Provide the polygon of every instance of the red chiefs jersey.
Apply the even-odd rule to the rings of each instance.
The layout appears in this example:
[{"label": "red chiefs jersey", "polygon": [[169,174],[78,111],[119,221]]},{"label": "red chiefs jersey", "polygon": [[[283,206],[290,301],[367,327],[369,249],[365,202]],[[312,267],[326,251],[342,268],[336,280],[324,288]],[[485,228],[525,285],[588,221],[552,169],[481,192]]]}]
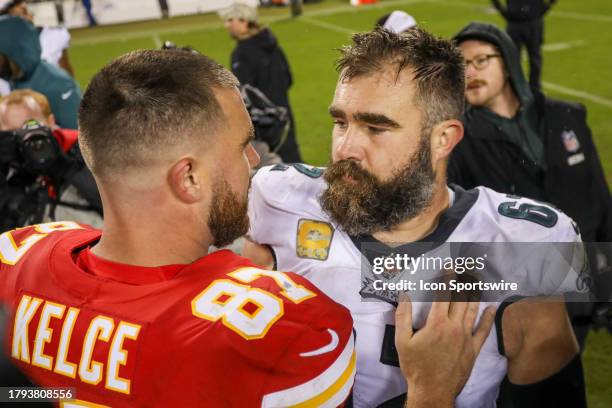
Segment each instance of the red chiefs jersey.
[{"label": "red chiefs jersey", "polygon": [[[10,316],[4,351],[34,382],[46,387],[75,387],[77,400],[64,403],[66,407],[95,406],[130,407],[244,407],[341,406],[351,391],[355,369],[354,341],[350,314],[303,278],[295,274],[263,270],[229,251],[215,252],[191,264],[154,268],[147,275],[147,268],[114,264],[127,278],[112,279],[105,273],[90,273],[81,266],[96,264],[79,256],[99,239],[101,232],[70,222],[54,222],[0,234],[0,300],[9,308]],[[104,261],[107,272],[112,263]]]}]

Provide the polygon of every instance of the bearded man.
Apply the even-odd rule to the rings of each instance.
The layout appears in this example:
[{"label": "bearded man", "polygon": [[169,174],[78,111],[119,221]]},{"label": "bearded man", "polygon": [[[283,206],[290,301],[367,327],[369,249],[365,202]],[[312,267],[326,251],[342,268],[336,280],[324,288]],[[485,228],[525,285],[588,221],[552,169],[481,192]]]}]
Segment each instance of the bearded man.
[{"label": "bearded man", "polygon": [[[414,242],[441,244],[447,242],[581,242],[570,219],[560,212],[520,197],[509,197],[485,188],[467,190],[446,184],[447,163],[452,150],[463,137],[463,126],[460,120],[464,105],[464,64],[461,52],[449,41],[435,37],[419,27],[398,35],[382,29],[353,36],[353,43],[343,48],[337,65],[340,75],[329,111],[333,120],[331,163],[325,170],[301,164],[264,167],[254,176],[249,204],[251,227],[243,253],[259,264],[295,271],[307,277],[334,299],[351,310],[356,329],[357,371],[351,402],[354,407],[402,407],[406,396],[418,391],[404,381],[403,370],[433,356],[427,352],[410,360],[396,357],[393,340],[396,330],[395,311],[397,303],[365,301],[362,284],[362,266],[368,263],[367,244],[374,243],[390,252]],[[494,407],[500,383],[508,372],[517,383],[538,382],[555,375],[565,366],[574,362],[578,349],[563,302],[556,298],[544,303],[527,299],[504,305],[498,309],[496,330],[489,333],[465,386],[452,403],[457,407]],[[427,313],[439,307],[439,303],[418,302],[412,304],[414,328],[419,329],[430,323]],[[534,268],[526,272],[531,277],[547,279],[556,271]],[[530,210],[537,207],[541,212],[521,218],[518,208]],[[483,302],[478,313],[485,317],[487,303]],[[446,393],[445,386],[433,393]],[[504,271],[511,276],[511,266]]]}]

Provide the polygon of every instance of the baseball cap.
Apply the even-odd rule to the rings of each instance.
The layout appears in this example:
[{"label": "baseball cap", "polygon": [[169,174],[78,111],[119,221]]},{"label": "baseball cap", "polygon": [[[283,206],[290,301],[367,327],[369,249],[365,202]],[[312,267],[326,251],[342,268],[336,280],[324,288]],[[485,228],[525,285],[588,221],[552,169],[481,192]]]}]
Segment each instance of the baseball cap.
[{"label": "baseball cap", "polygon": [[256,22],[258,18],[257,13],[256,7],[255,8],[243,3],[236,2],[226,8],[219,10],[218,14],[222,20],[235,19],[239,19]]},{"label": "baseball cap", "polygon": [[395,33],[401,33],[417,25],[416,20],[410,15],[403,11],[396,10],[392,12],[384,23],[383,28]]},{"label": "baseball cap", "polygon": [[7,13],[9,9],[15,6],[20,3],[24,2],[26,0],[0,0],[0,15],[5,14]]}]

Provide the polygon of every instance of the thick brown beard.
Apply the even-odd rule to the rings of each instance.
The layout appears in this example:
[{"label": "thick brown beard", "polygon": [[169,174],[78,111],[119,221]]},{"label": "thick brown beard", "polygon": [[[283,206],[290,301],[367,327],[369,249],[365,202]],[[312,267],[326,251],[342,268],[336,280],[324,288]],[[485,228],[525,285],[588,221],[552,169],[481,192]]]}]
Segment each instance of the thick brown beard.
[{"label": "thick brown beard", "polygon": [[[394,226],[413,218],[420,214],[431,202],[435,181],[435,173],[432,167],[431,160],[429,137],[422,137],[419,149],[404,168],[398,170],[389,181],[381,181],[368,171],[360,167],[355,161],[343,160],[330,164],[323,176],[329,185],[320,198],[321,207],[350,235],[357,236],[390,230]],[[348,175],[352,182],[345,179]]]},{"label": "thick brown beard", "polygon": [[208,226],[214,239],[213,245],[219,248],[228,245],[238,238],[246,234],[249,228],[248,205],[248,201],[246,197],[242,202],[234,191],[233,192],[226,180],[222,179],[213,187],[213,194],[208,221]]}]

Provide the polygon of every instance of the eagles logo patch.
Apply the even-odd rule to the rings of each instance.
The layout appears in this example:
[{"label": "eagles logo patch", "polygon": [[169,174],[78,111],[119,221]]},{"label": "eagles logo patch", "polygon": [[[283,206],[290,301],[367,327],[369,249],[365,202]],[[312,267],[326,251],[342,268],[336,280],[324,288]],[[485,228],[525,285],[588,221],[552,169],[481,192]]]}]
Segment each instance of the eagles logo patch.
[{"label": "eagles logo patch", "polygon": [[296,253],[298,257],[323,261],[328,258],[334,229],[330,224],[325,222],[305,219],[300,219],[297,228],[297,236]]}]

